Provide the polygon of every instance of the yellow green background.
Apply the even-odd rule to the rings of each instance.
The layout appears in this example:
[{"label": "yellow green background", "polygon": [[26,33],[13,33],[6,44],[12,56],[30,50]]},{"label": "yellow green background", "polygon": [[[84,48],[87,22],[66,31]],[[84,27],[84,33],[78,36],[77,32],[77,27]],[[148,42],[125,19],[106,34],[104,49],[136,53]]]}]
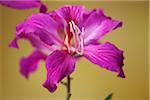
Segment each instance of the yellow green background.
[{"label": "yellow green background", "polygon": [[[124,64],[124,71],[126,75],[126,79],[123,79],[116,77],[116,74],[100,68],[87,60],[83,59],[76,65],[76,69],[72,76],[74,78],[71,85],[71,89],[72,93],[71,100],[104,100],[105,96],[112,92],[114,93],[113,100],[148,100],[148,1],[140,2],[136,1],[132,2],[106,1],[107,2],[101,1],[66,1],[61,2],[59,1],[45,1],[44,3],[49,6],[49,11],[53,10],[61,6],[68,4],[80,5],[84,5],[87,9],[100,8],[104,9],[106,15],[110,16],[115,19],[123,21],[123,27],[116,30],[107,35],[100,41],[102,42],[109,41],[117,45],[117,46],[125,51],[124,55],[125,57]],[[4,7],[0,7],[0,72],[0,97],[2,97],[2,100],[65,100],[65,95],[66,91],[65,87],[59,84],[56,92],[52,94],[47,91],[42,85],[46,78],[46,74],[45,63],[41,62],[38,69],[35,73],[30,76],[29,81],[20,75],[19,70],[19,60],[22,56],[26,56],[33,50],[30,45],[28,41],[19,40],[20,49],[7,48],[9,43],[13,38],[16,24],[22,21],[33,13],[38,12],[38,9],[30,10],[17,10]]]}]

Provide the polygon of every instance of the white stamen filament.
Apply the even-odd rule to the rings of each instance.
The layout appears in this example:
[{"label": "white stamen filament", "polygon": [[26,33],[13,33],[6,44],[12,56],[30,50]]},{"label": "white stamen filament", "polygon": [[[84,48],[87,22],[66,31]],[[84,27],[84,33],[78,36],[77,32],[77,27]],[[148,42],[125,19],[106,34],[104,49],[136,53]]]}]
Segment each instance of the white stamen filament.
[{"label": "white stamen filament", "polygon": [[84,49],[84,45],[83,36],[82,35],[84,31],[84,27],[82,27],[82,31],[80,31],[79,27],[73,22],[75,21],[70,21],[69,24],[70,28],[70,32],[71,32],[73,36],[73,41],[74,39],[73,44],[74,42],[74,47],[70,47],[69,43],[68,42],[68,34],[66,33],[65,43],[69,52],[72,52],[70,51],[75,52],[79,55],[83,55]]},{"label": "white stamen filament", "polygon": [[77,51],[76,51],[79,55],[83,55],[84,49],[84,43],[82,35],[84,31],[84,27],[82,27],[82,31],[80,31],[79,27],[76,25],[75,24],[73,21],[71,21],[74,27],[74,28],[76,35],[78,46]]},{"label": "white stamen filament", "polygon": [[84,31],[84,27],[82,27],[82,31],[80,36],[80,40],[81,50],[81,54],[85,53],[84,52],[84,43],[83,36],[82,35]]},{"label": "white stamen filament", "polygon": [[74,31],[72,22],[73,21],[69,22],[70,27],[70,31],[73,35],[73,39],[74,37],[73,41],[74,39],[75,49],[76,49],[78,45],[77,43],[77,39],[76,36],[77,36],[75,32]]},{"label": "white stamen filament", "polygon": [[69,43],[68,42],[68,34],[66,32],[66,35],[64,43],[67,47],[69,54],[71,52]]},{"label": "white stamen filament", "polygon": [[72,23],[75,33],[75,37],[73,38],[77,41],[73,43],[77,46],[74,48],[78,49],[76,48],[81,48],[79,47],[80,45],[79,35],[81,32],[77,25],[74,25],[76,24],[72,21],[70,22]]}]

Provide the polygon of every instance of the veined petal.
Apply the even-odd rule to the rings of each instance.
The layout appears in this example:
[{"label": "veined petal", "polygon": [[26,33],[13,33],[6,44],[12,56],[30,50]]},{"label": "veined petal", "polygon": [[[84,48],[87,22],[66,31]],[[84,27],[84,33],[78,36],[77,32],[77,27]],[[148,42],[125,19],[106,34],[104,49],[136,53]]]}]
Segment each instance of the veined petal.
[{"label": "veined petal", "polygon": [[25,39],[29,41],[35,49],[39,49],[37,50],[41,51],[46,54],[49,54],[55,50],[59,48],[56,47],[47,45],[47,44],[42,41],[41,40],[39,37],[32,33],[28,34],[20,33],[22,34],[19,34],[10,42],[9,47],[19,48],[18,41],[18,40],[23,39]]},{"label": "veined petal", "polygon": [[28,35],[33,34],[39,37],[41,40],[42,41],[46,44],[48,45],[52,45],[54,44],[59,46],[63,46],[63,41],[59,36],[57,32],[58,25],[57,24],[50,16],[46,14],[38,13],[39,14],[34,14],[30,17],[24,22],[18,25],[16,29],[17,30],[16,35],[21,35],[22,33]]},{"label": "veined petal", "polygon": [[48,14],[57,24],[58,22],[58,26],[62,28],[64,27],[64,22],[62,21],[64,21],[61,17],[63,16],[59,16],[59,14],[55,11],[51,11],[53,12],[49,12]]},{"label": "veined petal", "polygon": [[39,51],[35,50],[33,53],[26,57],[23,57],[20,61],[20,70],[21,74],[27,78],[29,77],[29,74],[35,71],[36,71],[36,70],[38,66],[39,61],[41,60],[45,60],[46,59],[46,55],[45,55]]},{"label": "veined petal", "polygon": [[57,51],[59,50],[55,51],[48,56],[46,60],[47,75],[47,79],[44,83],[43,86],[49,90],[50,92],[54,92],[55,91],[57,87],[57,83],[59,83],[64,77],[68,76],[74,71],[76,59],[66,51]]},{"label": "veined petal", "polygon": [[82,20],[83,10],[84,12],[84,7],[82,6],[73,6],[67,5],[69,6],[65,6],[60,8],[56,10],[55,10],[58,15],[59,13],[59,17],[60,15],[67,23],[72,20],[77,24]]},{"label": "veined petal", "polygon": [[85,30],[84,34],[83,32],[84,43],[87,44],[89,41],[94,40],[98,40],[105,35],[111,31],[121,26],[122,26],[122,22],[115,20],[114,20],[109,17],[105,16],[102,10],[92,10],[94,11],[89,11],[84,13],[83,15],[83,19],[81,23],[80,22],[81,26],[84,26]]},{"label": "veined petal", "polygon": [[85,52],[84,50],[84,56],[93,63],[99,65],[101,67],[106,69],[110,71],[117,72],[119,77],[120,77],[124,78],[125,76],[123,71],[122,69],[124,56],[123,58],[123,51],[119,50],[117,47],[112,44],[108,42],[105,42],[107,43],[96,45],[90,44],[84,48]]},{"label": "veined petal", "polygon": [[19,9],[28,9],[38,7],[40,7],[42,3],[41,4],[40,0],[1,0],[0,3],[1,4],[8,7]]},{"label": "veined petal", "polygon": [[46,54],[49,54],[55,50],[59,48],[52,46],[50,46],[48,45],[43,42],[39,39],[40,38],[33,34],[28,35],[30,34],[26,35],[27,34],[20,34],[23,36],[18,36],[13,39],[9,45],[9,47],[19,48],[18,44],[18,40],[23,39],[29,40],[29,41],[35,49],[37,49],[42,52]]},{"label": "veined petal", "polygon": [[58,29],[57,30],[58,34],[61,38],[62,39],[64,40],[65,38],[65,34],[66,36],[65,31],[65,24],[64,20],[61,16],[60,17],[58,13],[55,12],[57,11],[51,11],[53,12],[49,12],[48,14],[58,25]]}]

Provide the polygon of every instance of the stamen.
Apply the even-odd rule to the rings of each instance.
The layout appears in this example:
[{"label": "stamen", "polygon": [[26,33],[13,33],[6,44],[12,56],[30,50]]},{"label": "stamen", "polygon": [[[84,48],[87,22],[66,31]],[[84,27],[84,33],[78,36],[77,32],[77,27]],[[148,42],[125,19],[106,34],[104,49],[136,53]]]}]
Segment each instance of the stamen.
[{"label": "stamen", "polygon": [[69,43],[68,42],[68,34],[66,32],[66,35],[64,43],[67,47],[69,54],[71,52]]},{"label": "stamen", "polygon": [[82,31],[80,36],[80,40],[81,50],[82,55],[84,51],[84,43],[83,36],[82,35],[84,31],[84,27],[82,27]]},{"label": "stamen", "polygon": [[83,36],[82,35],[84,31],[84,27],[82,27],[82,31],[80,35],[79,33],[80,44],[80,48],[79,46],[80,50],[79,52],[77,51],[79,55],[83,55],[84,51],[84,45]]},{"label": "stamen", "polygon": [[73,35],[73,37],[75,48],[76,49],[78,45],[77,43],[76,32],[74,32],[75,28],[74,30],[74,26],[72,22],[73,21],[69,22],[70,27],[70,31]]},{"label": "stamen", "polygon": [[80,31],[79,27],[76,25],[75,24],[72,20],[71,23],[72,21],[72,25],[74,29],[76,34],[75,33],[78,45],[76,52],[80,55],[83,55],[84,49],[84,45],[83,36],[82,35],[84,31],[84,27],[82,27],[82,31]]},{"label": "stamen", "polygon": [[81,32],[77,25],[75,25],[74,21],[71,21],[73,27],[75,32],[73,33],[75,33],[74,36],[75,34],[74,39],[77,41],[75,42],[74,42],[76,50],[77,49],[78,49],[80,45],[79,36],[79,35]]},{"label": "stamen", "polygon": [[81,32],[79,28],[74,22],[74,21],[71,20],[69,23],[70,31],[72,33],[73,37],[74,42],[73,40],[74,47],[70,47],[70,44],[68,42],[68,34],[66,34],[65,43],[69,52],[76,53],[78,55],[83,55],[84,49],[84,45],[83,36],[82,35],[84,31],[84,27],[83,26]]}]

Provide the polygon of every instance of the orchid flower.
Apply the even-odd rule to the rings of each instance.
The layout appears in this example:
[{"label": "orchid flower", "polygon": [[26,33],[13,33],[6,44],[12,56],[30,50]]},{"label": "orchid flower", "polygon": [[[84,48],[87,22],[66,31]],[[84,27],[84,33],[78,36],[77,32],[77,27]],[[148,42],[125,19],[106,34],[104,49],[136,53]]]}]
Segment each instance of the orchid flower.
[{"label": "orchid flower", "polygon": [[47,77],[46,81],[43,84],[43,86],[53,93],[57,88],[57,84],[64,78],[70,75],[75,69],[75,64],[83,57],[87,58],[90,62],[110,71],[118,73],[118,76],[124,78],[125,76],[122,68],[123,64],[123,51],[119,49],[113,44],[109,42],[101,43],[97,41],[108,33],[122,25],[122,22],[112,19],[104,15],[103,10],[99,9],[89,10],[91,11],[85,10],[84,6],[69,6],[69,5],[57,9],[53,11],[46,14],[42,13],[33,14],[23,22],[17,25],[15,34],[16,36],[9,46],[13,47],[18,48],[17,40],[22,39],[26,39],[30,41],[35,50],[27,57],[22,58],[20,64],[20,70],[21,74],[28,78],[30,73],[34,72],[37,69],[39,61],[42,60],[46,61]]},{"label": "orchid flower", "polygon": [[46,6],[39,0],[0,0],[0,4],[11,8],[20,9],[29,9],[33,8],[40,7],[40,12],[44,12],[44,14],[47,10]]}]

